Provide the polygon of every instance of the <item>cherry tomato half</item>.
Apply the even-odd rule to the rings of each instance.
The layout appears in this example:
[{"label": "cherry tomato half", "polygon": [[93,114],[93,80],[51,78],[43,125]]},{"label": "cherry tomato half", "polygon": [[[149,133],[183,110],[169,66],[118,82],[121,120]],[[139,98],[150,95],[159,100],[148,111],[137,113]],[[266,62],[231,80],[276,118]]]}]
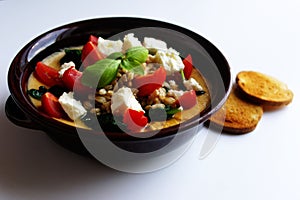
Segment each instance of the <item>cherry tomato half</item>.
[{"label": "cherry tomato half", "polygon": [[103,59],[103,57],[98,49],[97,45],[95,44],[91,41],[90,41],[86,43],[83,48],[82,51],[81,59],[82,59],[83,66],[86,67],[93,64],[99,60]]},{"label": "cherry tomato half", "polygon": [[64,72],[64,73],[62,77],[62,81],[63,81],[65,87],[72,91],[73,91],[74,86],[76,81],[77,80],[82,76],[82,72],[79,71],[74,68],[76,67],[72,67],[68,69]]},{"label": "cherry tomato half", "polygon": [[62,85],[62,81],[60,77],[59,76],[58,70],[55,69],[41,62],[38,62],[35,69],[34,76],[40,81],[46,85],[50,87],[54,86],[55,85]]},{"label": "cherry tomato half", "polygon": [[98,37],[94,36],[95,35],[90,35],[89,40],[90,41],[97,46],[98,44]]},{"label": "cherry tomato half", "polygon": [[63,110],[58,100],[58,98],[49,92],[46,92],[43,96],[42,94],[41,100],[42,110],[51,117],[59,118],[63,118],[64,114],[65,115]]},{"label": "cherry tomato half", "polygon": [[127,128],[131,131],[136,132],[140,130],[144,127],[145,127],[148,122],[148,121],[147,117],[144,116],[144,112],[143,111],[139,111],[131,109],[127,109],[124,114],[123,121],[127,126]]},{"label": "cherry tomato half", "polygon": [[177,103],[181,106],[182,106],[183,109],[189,109],[196,105],[197,103],[197,96],[195,91],[193,90],[189,90],[191,91],[186,91],[183,95],[179,97]]},{"label": "cherry tomato half", "polygon": [[94,89],[86,86],[81,83],[82,72],[81,72],[77,70],[73,67],[71,67],[64,72],[62,79],[65,87],[71,91],[74,91],[77,97],[87,97],[88,94],[92,94],[92,92],[95,92]]},{"label": "cherry tomato half", "polygon": [[192,58],[190,54],[183,60],[184,67],[185,66],[183,70],[185,78],[188,80],[190,77],[192,72],[193,66]]},{"label": "cherry tomato half", "polygon": [[157,89],[160,88],[166,79],[166,72],[164,68],[163,67],[159,67],[153,74],[142,75],[144,76],[139,76],[134,79],[133,80],[133,86],[137,88],[138,88],[139,92],[138,93],[139,96],[145,96],[149,95]]}]

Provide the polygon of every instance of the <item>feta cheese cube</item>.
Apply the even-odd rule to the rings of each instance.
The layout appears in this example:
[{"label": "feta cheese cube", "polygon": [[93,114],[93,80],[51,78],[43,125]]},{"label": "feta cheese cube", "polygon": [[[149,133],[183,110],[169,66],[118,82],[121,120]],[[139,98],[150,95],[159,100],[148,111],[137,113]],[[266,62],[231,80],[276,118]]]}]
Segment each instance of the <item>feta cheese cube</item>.
[{"label": "feta cheese cube", "polygon": [[62,77],[65,71],[72,67],[75,67],[75,63],[71,61],[70,62],[62,64],[58,73],[59,73],[59,77]]},{"label": "feta cheese cube", "polygon": [[176,80],[169,80],[169,85],[170,87],[168,88],[175,90],[179,89],[178,88],[178,86],[175,81]]},{"label": "feta cheese cube", "polygon": [[123,42],[120,40],[115,41],[111,40],[106,40],[100,37],[98,39],[98,48],[101,53],[105,56],[107,56],[113,53],[117,52],[121,52],[122,50]]},{"label": "feta cheese cube", "polygon": [[133,33],[130,33],[124,36],[123,45],[122,49],[124,53],[129,49],[129,48],[137,46],[142,46],[142,45],[138,38],[136,36],[135,38]]},{"label": "feta cheese cube", "polygon": [[176,90],[170,89],[169,91],[168,89],[167,95],[170,96],[175,97],[173,98],[177,99],[184,94],[184,91],[180,90]]},{"label": "feta cheese cube", "polygon": [[164,43],[164,41],[153,38],[148,37],[144,37],[143,46],[151,51],[156,50],[167,50],[167,45],[165,41]]},{"label": "feta cheese cube", "polygon": [[116,115],[123,115],[126,111],[129,108],[134,110],[141,111],[145,112],[142,108],[140,104],[134,96],[130,88],[126,87],[123,87],[118,90],[118,91],[113,93],[111,100],[111,109],[113,114]]},{"label": "feta cheese cube", "polygon": [[185,87],[186,87],[187,90],[189,90],[202,91],[203,89],[201,85],[193,78],[188,79],[190,80],[184,80],[184,82],[183,82]]},{"label": "feta cheese cube", "polygon": [[81,102],[74,99],[73,94],[73,92],[69,92],[69,93],[64,92],[60,97],[58,100],[61,105],[63,109],[71,119],[75,121],[76,120],[82,117],[87,113],[86,109],[82,106]]},{"label": "feta cheese cube", "polygon": [[163,65],[167,73],[167,75],[170,75],[175,72],[180,72],[184,67],[184,65],[181,58],[180,59],[179,53],[175,50],[171,48],[167,49],[169,50],[158,50],[155,56],[155,61]]}]

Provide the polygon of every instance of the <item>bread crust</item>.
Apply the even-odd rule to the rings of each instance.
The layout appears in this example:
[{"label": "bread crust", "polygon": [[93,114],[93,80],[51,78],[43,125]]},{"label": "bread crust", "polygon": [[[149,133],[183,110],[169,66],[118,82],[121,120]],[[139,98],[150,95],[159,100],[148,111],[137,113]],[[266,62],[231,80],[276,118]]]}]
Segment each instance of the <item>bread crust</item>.
[{"label": "bread crust", "polygon": [[213,115],[210,119],[210,122],[218,126],[223,126],[223,132],[235,134],[242,134],[250,132],[255,129],[263,114],[263,110],[262,106],[253,104],[245,101],[240,98],[237,91],[236,86],[234,86],[227,100],[220,110]]},{"label": "bread crust", "polygon": [[293,98],[293,92],[288,88],[286,84],[280,81],[275,78],[259,72],[251,71],[240,71],[236,77],[236,82],[241,94],[250,101],[254,103],[259,104],[267,108],[274,107],[281,107],[287,105],[291,103]]}]

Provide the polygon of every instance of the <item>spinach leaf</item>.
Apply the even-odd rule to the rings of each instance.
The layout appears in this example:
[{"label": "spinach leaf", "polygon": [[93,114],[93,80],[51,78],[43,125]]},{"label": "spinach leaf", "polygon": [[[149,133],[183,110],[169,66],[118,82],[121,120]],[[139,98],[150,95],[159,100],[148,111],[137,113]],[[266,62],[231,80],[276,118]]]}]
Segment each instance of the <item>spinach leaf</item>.
[{"label": "spinach leaf", "polygon": [[32,97],[38,100],[40,100],[43,94],[44,94],[48,91],[46,87],[42,86],[40,86],[38,90],[36,89],[31,89],[26,92]]},{"label": "spinach leaf", "polygon": [[201,91],[196,91],[196,95],[198,96],[202,95],[206,93],[204,90],[199,90]]},{"label": "spinach leaf", "polygon": [[162,121],[167,120],[173,117],[173,115],[179,112],[181,112],[181,109],[179,108],[172,108],[171,106],[167,105],[165,105],[165,108],[158,108],[146,110],[145,116],[147,117],[149,121]]},{"label": "spinach leaf", "polygon": [[68,62],[72,61],[75,63],[75,67],[78,71],[82,63],[81,59],[81,55],[82,51],[78,49],[66,49],[64,50],[65,52],[65,56],[61,58],[60,63],[61,65]]},{"label": "spinach leaf", "polygon": [[[98,115],[96,116],[95,114],[89,113],[81,120],[86,124],[86,125],[93,129],[94,127],[97,127],[100,125],[100,126],[103,131],[115,131],[122,132],[122,130],[125,130],[126,126],[122,121],[116,118],[110,113]],[[95,128],[96,129],[98,128]]]},{"label": "spinach leaf", "polygon": [[172,108],[171,106],[167,105],[165,106],[165,110],[167,114],[167,119],[172,118],[174,114],[175,114],[182,111],[180,110],[182,109],[175,107],[177,108]]},{"label": "spinach leaf", "polygon": [[48,93],[49,92],[51,93],[58,98],[65,92],[66,92],[70,91],[66,88],[58,85],[55,85],[53,86],[48,89]]}]

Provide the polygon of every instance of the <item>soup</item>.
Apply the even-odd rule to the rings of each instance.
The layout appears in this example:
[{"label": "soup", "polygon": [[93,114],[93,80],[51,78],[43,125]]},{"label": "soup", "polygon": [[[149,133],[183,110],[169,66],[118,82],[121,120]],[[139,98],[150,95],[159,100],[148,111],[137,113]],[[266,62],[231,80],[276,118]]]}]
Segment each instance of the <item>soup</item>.
[{"label": "soup", "polygon": [[[192,59],[190,55],[185,58],[181,58],[176,50],[167,47],[166,43],[160,40],[152,38],[144,38],[143,44],[132,34],[127,34],[122,41],[112,41],[91,36],[88,42],[82,47],[67,48],[62,51],[50,55],[37,64],[36,70],[32,73],[28,81],[28,89],[32,103],[39,109],[60,122],[79,127],[89,129],[93,128],[91,119],[96,118],[97,122],[106,127],[118,126],[132,132],[143,132],[151,130],[158,130],[179,124],[198,115],[210,105],[210,98],[208,88],[201,74],[192,64]],[[81,61],[78,65],[65,58],[73,54],[71,58]],[[78,116],[74,116],[74,110],[78,104]],[[72,102],[77,105],[70,108]],[[38,93],[36,97],[33,93]]]}]

